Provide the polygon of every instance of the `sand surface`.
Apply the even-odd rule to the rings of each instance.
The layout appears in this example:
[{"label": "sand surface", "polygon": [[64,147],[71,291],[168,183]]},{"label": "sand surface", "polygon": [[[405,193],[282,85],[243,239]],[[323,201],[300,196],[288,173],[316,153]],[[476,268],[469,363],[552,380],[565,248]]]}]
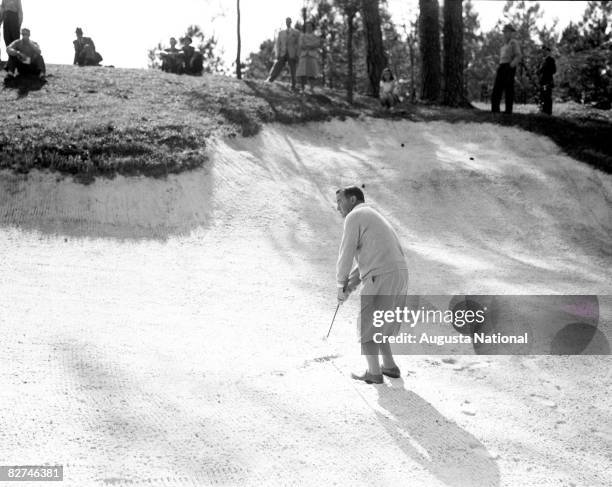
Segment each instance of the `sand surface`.
[{"label": "sand surface", "polygon": [[335,208],[335,189],[342,184],[364,183],[368,200],[394,224],[409,255],[411,289],[414,294],[610,294],[612,279],[612,178],[564,155],[551,141],[516,129],[482,124],[415,123],[364,119],[302,126],[268,125],[258,137],[218,140],[204,169],[163,179],[118,177],[84,186],[51,173],[0,174],[0,341],[0,457],[3,465],[63,464],[65,486],[124,485],[184,486],[219,485],[606,486],[612,466],[611,363],[610,356],[435,356],[399,357],[403,377],[376,387],[353,382],[347,374],[365,367],[354,340],[355,296],[340,310],[329,342],[322,341],[335,308],[334,266],[343,223]]}]

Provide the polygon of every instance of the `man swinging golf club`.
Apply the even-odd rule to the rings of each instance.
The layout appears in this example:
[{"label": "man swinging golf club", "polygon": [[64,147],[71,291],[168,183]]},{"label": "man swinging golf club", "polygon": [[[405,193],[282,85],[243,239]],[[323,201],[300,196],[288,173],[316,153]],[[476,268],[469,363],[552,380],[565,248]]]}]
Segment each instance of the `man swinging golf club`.
[{"label": "man swinging golf club", "polygon": [[[357,328],[362,354],[366,356],[368,369],[363,375],[352,374],[353,379],[376,384],[383,384],[383,375],[394,378],[400,377],[400,371],[395,362],[388,342],[380,343],[381,339],[375,340],[374,335],[387,336],[397,335],[399,331],[399,324],[395,323],[386,324],[381,327],[375,327],[372,319],[373,311],[377,309],[386,309],[406,306],[408,287],[408,269],[404,253],[397,235],[387,220],[378,212],[365,204],[364,194],[360,188],[353,186],[336,191],[337,209],[345,219],[342,239],[337,264],[337,297],[339,303],[343,303],[360,284],[364,284],[361,291],[361,309],[357,324]],[[382,356],[382,368],[378,356]]]}]

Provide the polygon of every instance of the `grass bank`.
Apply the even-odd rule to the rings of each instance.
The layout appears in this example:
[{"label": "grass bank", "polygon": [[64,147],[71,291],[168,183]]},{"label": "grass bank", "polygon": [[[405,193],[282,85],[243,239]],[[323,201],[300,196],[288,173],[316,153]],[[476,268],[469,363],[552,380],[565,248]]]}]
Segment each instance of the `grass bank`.
[{"label": "grass bank", "polygon": [[103,67],[83,68],[56,65],[48,68],[48,84],[4,88],[0,93],[5,118],[0,130],[0,167],[26,173],[33,168],[45,168],[73,175],[83,182],[92,181],[96,176],[133,175],[163,176],[205,165],[207,160],[207,145],[214,137],[256,134],[266,122],[299,123],[365,115],[376,117],[396,117],[419,121],[441,120],[513,125],[551,137],[571,156],[612,173],[612,150],[607,142],[612,126],[609,119],[597,119],[581,112],[550,118],[535,114],[517,114],[511,117],[495,116],[483,110],[458,110],[409,104],[392,115],[380,110],[375,99],[358,96],[354,105],[348,105],[344,99],[344,92],[322,89],[314,95],[297,96],[281,83],[270,84],[263,81],[244,81],[218,76],[188,77],[147,70],[116,69]]}]

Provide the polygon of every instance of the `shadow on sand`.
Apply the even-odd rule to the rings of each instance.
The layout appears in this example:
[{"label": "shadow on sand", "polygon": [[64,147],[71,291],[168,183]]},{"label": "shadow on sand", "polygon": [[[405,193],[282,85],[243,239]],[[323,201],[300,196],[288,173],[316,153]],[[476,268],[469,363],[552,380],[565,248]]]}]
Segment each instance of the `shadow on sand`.
[{"label": "shadow on sand", "polygon": [[98,178],[92,184],[84,185],[46,171],[32,171],[26,175],[5,171],[0,172],[0,231],[5,228],[41,233],[46,236],[100,239],[112,239],[124,241],[154,240],[163,242],[174,236],[188,235],[195,230],[208,229],[213,221],[214,176],[208,167],[176,175],[172,174],[164,178],[130,177],[118,176],[113,179]]},{"label": "shadow on sand", "polygon": [[500,475],[498,466],[485,447],[477,438],[455,423],[447,419],[429,403],[413,392],[405,389],[403,379],[392,380],[392,387],[379,387],[379,405],[386,413],[376,412],[378,419],[406,456],[421,465],[444,484],[453,487],[497,487],[500,483]]}]

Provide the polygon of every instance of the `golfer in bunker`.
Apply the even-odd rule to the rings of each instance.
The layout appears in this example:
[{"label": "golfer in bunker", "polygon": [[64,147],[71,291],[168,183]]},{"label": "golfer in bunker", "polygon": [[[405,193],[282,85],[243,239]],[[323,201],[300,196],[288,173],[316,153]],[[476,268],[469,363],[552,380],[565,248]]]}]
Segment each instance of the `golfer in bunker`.
[{"label": "golfer in bunker", "polygon": [[[380,338],[396,335],[399,331],[399,324],[394,322],[374,326],[373,315],[376,310],[393,309],[406,306],[408,289],[408,269],[404,252],[397,235],[387,220],[378,212],[366,204],[363,192],[360,188],[353,186],[336,191],[337,210],[344,216],[344,227],[337,265],[338,302],[342,304],[361,283],[361,309],[357,324],[358,335],[362,354],[367,358],[367,370],[362,374],[352,374],[353,379],[376,384],[383,384],[383,375],[393,378],[400,378],[400,371],[394,360],[389,343]],[[382,356],[382,367],[378,357]]]}]

